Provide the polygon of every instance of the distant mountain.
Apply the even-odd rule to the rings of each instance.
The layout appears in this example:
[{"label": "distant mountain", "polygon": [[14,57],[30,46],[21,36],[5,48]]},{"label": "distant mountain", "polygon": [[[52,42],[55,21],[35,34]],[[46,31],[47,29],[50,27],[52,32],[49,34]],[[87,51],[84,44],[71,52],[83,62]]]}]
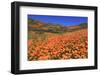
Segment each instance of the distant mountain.
[{"label": "distant mountain", "polygon": [[65,26],[58,24],[45,23],[37,20],[33,20],[29,19],[28,22],[28,28],[30,32],[30,30],[33,31],[48,32],[57,33],[69,32],[81,29],[86,28],[87,28],[87,23],[83,23],[78,25],[72,26]]}]

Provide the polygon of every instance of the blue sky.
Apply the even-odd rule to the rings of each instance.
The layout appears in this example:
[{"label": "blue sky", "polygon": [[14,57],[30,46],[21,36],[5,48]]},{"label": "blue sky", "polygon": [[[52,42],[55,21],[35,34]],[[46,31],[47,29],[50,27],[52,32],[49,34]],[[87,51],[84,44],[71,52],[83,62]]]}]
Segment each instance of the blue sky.
[{"label": "blue sky", "polygon": [[77,25],[81,23],[87,23],[88,22],[88,18],[86,17],[70,16],[58,16],[44,15],[28,15],[28,19],[37,20],[47,23],[58,24],[65,25],[63,26],[68,26]]}]

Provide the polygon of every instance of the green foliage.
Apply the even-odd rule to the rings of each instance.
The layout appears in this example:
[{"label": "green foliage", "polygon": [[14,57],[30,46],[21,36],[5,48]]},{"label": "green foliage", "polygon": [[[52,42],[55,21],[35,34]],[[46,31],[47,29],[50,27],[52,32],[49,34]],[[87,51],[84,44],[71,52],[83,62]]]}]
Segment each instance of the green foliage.
[{"label": "green foliage", "polygon": [[29,19],[28,21],[28,25],[33,25],[39,23],[39,21],[35,20],[33,20]]},{"label": "green foliage", "polygon": [[83,23],[79,25],[81,28],[87,28],[88,23],[87,25],[87,23]]}]

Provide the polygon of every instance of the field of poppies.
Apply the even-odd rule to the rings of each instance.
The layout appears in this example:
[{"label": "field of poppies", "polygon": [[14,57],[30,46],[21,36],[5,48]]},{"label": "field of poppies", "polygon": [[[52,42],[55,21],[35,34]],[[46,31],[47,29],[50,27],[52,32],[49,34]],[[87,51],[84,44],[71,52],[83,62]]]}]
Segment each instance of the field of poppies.
[{"label": "field of poppies", "polygon": [[42,60],[55,60],[60,59],[58,60],[63,59],[63,60],[70,59],[83,59],[88,58],[88,37],[87,39],[88,33],[87,28],[84,28],[82,29],[69,32],[66,32],[59,34],[48,32],[40,33],[32,31],[29,31],[29,35],[33,37],[28,38],[28,59],[29,61]]}]

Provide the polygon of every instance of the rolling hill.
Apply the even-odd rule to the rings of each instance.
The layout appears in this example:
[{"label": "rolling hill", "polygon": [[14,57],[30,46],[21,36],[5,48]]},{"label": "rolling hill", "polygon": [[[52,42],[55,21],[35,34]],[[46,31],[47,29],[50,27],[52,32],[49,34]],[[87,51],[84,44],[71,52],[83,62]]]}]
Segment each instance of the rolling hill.
[{"label": "rolling hill", "polygon": [[28,20],[28,27],[29,31],[36,31],[40,32],[38,31],[43,32],[47,32],[56,33],[60,33],[69,32],[82,29],[85,28],[87,28],[87,23],[82,23],[78,25],[72,26],[65,26],[58,24],[45,23],[40,21],[34,20],[30,20],[32,19]]}]

